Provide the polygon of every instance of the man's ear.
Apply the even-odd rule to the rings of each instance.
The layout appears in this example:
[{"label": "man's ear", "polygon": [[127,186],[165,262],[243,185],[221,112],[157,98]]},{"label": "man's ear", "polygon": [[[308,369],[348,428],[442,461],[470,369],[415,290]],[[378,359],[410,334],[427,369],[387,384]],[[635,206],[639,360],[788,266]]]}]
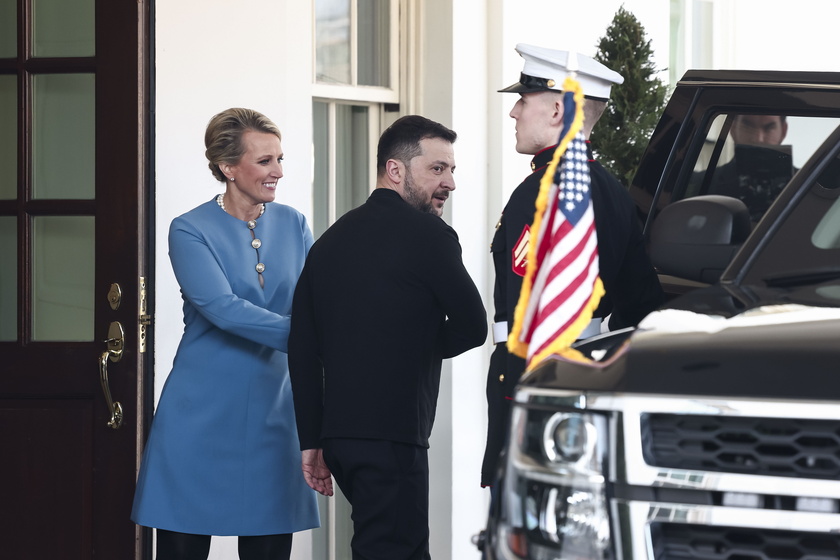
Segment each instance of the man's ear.
[{"label": "man's ear", "polygon": [[563,122],[564,112],[564,103],[562,94],[555,97],[553,104],[553,111],[550,120],[552,126],[561,126]]},{"label": "man's ear", "polygon": [[403,182],[404,174],[404,164],[398,160],[392,159],[386,160],[385,169],[388,180],[395,184],[400,184]]}]

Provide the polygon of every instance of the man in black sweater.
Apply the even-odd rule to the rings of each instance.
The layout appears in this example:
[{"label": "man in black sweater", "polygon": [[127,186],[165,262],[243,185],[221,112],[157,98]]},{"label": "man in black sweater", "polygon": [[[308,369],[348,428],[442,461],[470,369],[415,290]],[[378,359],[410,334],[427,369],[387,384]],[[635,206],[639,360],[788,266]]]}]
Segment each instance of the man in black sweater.
[{"label": "man in black sweater", "polygon": [[405,116],[395,122],[380,138],[377,156],[377,186],[365,204],[345,214],[319,238],[310,251],[294,295],[289,346],[289,364],[305,479],[310,486],[325,495],[332,495],[331,473],[352,506],[354,527],[353,560],[401,560],[429,558],[428,500],[428,449],[438,396],[442,360],[483,344],[487,334],[486,314],[480,295],[463,264],[457,234],[439,217],[453,188],[455,131],[420,116]]}]

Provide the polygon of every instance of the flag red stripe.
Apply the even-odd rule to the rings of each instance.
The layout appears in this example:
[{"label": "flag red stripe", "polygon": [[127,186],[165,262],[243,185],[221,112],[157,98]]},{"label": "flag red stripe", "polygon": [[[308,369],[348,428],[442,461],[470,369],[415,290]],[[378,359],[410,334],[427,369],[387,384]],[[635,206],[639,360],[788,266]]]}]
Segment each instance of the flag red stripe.
[{"label": "flag red stripe", "polygon": [[[565,321],[563,316],[551,316],[558,313],[558,308],[562,305],[583,286],[588,290],[590,286],[585,286],[588,275],[589,276],[592,263],[595,257],[593,256],[587,265],[576,278],[573,279],[565,289],[542,308],[538,312],[537,324],[539,325],[544,323],[549,324],[548,322],[564,321],[562,328],[557,330],[565,330],[580,314],[581,309],[577,309],[571,312],[565,311]],[[536,326],[532,331],[532,333],[536,330]]]},{"label": "flag red stripe", "polygon": [[[562,292],[554,296],[548,304],[541,303],[536,310],[535,320],[531,322],[530,327],[527,332],[530,341],[536,329],[540,325],[565,302],[568,296],[577,291],[588,275],[588,271],[597,255],[597,248],[589,257],[586,264],[579,275],[571,280]],[[555,264],[549,272],[543,290],[547,288],[557,276],[565,270],[569,264],[580,258],[594,231],[594,224],[590,222],[590,226],[582,239],[559,262]],[[574,228],[568,221],[564,219],[550,243],[542,243],[557,248],[557,242]],[[572,322],[579,314],[579,310],[572,315]]]},{"label": "flag red stripe", "polygon": [[[585,297],[578,308],[568,315],[568,318],[563,325],[558,328],[549,336],[545,337],[545,341],[531,354],[536,355],[550,344],[566,330],[579,318],[589,303],[589,297]],[[590,263],[579,276],[575,280],[575,285],[574,289],[567,289],[550,303],[554,310],[566,301],[564,298],[574,292],[583,289],[590,293],[592,292],[592,285],[586,285],[586,280],[589,275],[592,262],[598,255],[593,253]],[[540,313],[540,324],[544,324],[548,321],[554,318],[549,318],[550,312]]]},{"label": "flag red stripe", "polygon": [[[549,271],[549,280],[558,275],[559,273],[580,257],[591,237],[594,230],[594,223],[590,223],[588,229],[578,243]],[[560,227],[551,241],[555,248],[573,227],[567,220]]]},{"label": "flag red stripe", "polygon": [[582,311],[586,308],[589,303],[589,299],[588,297],[579,310],[575,313],[574,317],[567,322],[562,328],[557,330],[550,336],[545,338],[545,342],[538,347],[534,352],[529,352],[531,356],[537,355],[543,351],[557,339],[581,314]]},{"label": "flag red stripe", "polygon": [[[573,293],[578,290],[585,281],[593,262],[597,257],[597,252],[592,252],[587,260],[587,264],[575,278],[558,294],[546,305],[541,309],[540,318],[544,319],[550,315]],[[558,265],[552,273],[547,285],[559,274],[563,267]],[[580,252],[583,247],[577,247],[575,251]],[[585,243],[580,244],[585,246]]]}]

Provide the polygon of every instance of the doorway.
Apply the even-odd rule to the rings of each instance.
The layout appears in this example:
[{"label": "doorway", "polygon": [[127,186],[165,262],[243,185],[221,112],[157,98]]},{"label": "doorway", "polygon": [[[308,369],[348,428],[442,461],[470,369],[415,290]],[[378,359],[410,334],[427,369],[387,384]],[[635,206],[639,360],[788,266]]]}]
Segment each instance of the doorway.
[{"label": "doorway", "polygon": [[5,173],[0,185],[0,366],[0,503],[0,534],[4,555],[11,558],[138,558],[143,554],[141,533],[129,518],[139,451],[144,434],[144,378],[150,352],[150,273],[150,100],[150,3],[106,0],[16,0],[0,5],[0,159]]}]

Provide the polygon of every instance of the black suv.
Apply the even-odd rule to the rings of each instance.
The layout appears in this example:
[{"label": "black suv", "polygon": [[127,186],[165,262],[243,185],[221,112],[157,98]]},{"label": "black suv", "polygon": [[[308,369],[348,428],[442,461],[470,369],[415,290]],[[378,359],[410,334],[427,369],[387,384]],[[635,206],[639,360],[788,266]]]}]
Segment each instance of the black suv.
[{"label": "black suv", "polygon": [[[521,379],[512,410],[511,429],[497,495],[481,544],[489,559],[740,560],[824,560],[840,558],[840,74],[805,72],[689,71],[677,85],[647,149],[631,190],[644,222],[651,255],[670,300],[664,308],[648,316],[638,327],[585,340],[578,347],[594,361],[590,365],[558,358],[546,361]],[[740,119],[761,123],[781,115],[785,135],[780,143],[732,141]]]}]

